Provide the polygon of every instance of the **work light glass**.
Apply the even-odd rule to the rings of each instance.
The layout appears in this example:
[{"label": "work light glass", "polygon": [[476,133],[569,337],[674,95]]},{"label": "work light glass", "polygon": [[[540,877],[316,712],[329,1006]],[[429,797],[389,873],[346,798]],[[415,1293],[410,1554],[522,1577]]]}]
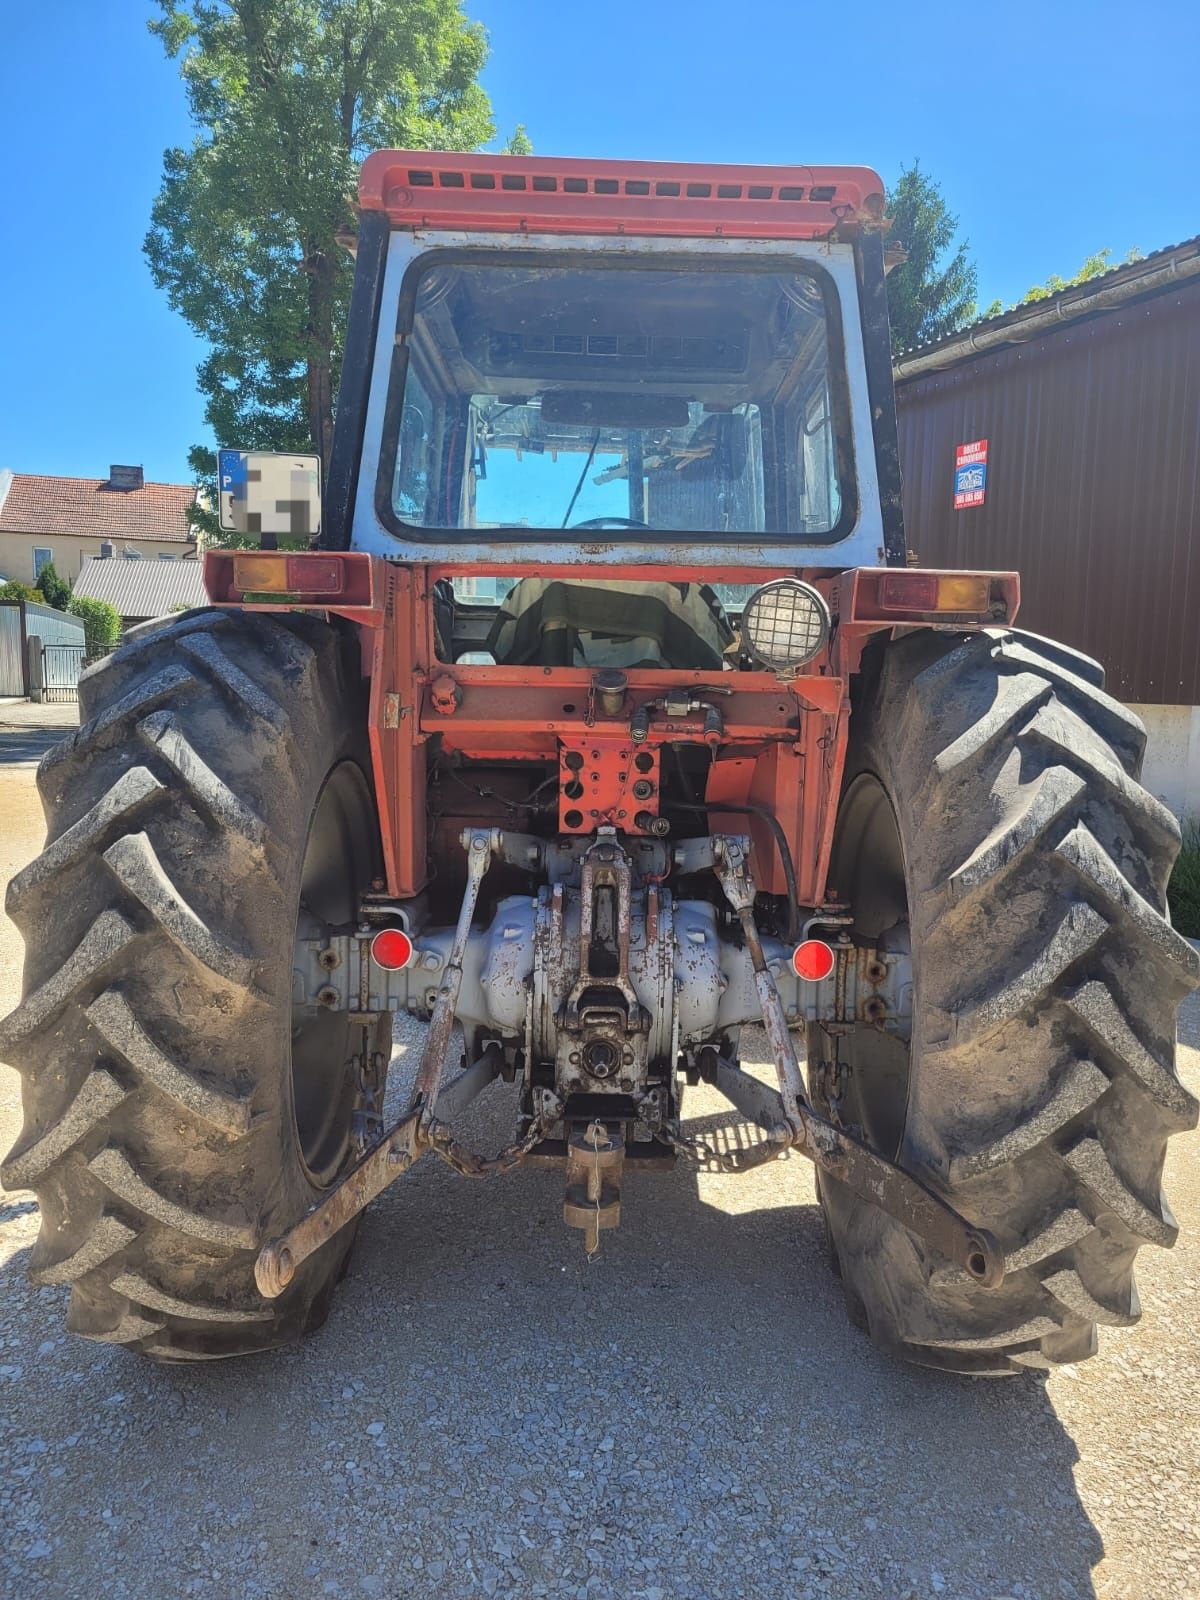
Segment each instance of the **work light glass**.
[{"label": "work light glass", "polygon": [[756,660],[776,671],[792,670],[813,659],[826,645],[830,632],[830,615],[823,597],[811,586],[794,579],[781,579],[760,587],[748,600],[742,614],[742,638],[745,648]]}]

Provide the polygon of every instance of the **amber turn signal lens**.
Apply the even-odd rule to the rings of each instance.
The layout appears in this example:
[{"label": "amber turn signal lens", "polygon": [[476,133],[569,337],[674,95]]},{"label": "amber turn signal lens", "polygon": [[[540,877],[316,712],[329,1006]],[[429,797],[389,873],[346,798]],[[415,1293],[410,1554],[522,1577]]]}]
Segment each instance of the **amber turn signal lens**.
[{"label": "amber turn signal lens", "polygon": [[403,929],[392,928],[383,930],[374,937],[371,944],[371,956],[376,965],[387,971],[403,970],[411,963],[414,953],[413,941]]},{"label": "amber turn signal lens", "polygon": [[283,592],[289,589],[288,563],[282,556],[261,554],[257,555],[239,555],[234,557],[233,570],[233,587],[241,592]]},{"label": "amber turn signal lens", "polygon": [[988,578],[970,575],[938,577],[936,609],[945,612],[983,613],[988,610],[990,598],[990,583]]}]

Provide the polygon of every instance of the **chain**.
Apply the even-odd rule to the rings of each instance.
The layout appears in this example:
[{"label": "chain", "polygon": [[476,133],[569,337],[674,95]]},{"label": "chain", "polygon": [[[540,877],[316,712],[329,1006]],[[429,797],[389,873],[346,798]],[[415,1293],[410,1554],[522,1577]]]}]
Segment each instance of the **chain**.
[{"label": "chain", "polygon": [[523,1138],[507,1147],[494,1157],[485,1158],[455,1140],[448,1125],[431,1120],[424,1137],[430,1149],[460,1175],[473,1178],[480,1178],[509,1171],[522,1163],[536,1145],[548,1134],[552,1119],[547,1119],[543,1113],[533,1118]]},{"label": "chain", "polygon": [[793,1141],[791,1131],[782,1126],[767,1131],[764,1138],[749,1146],[732,1152],[719,1151],[699,1137],[687,1134],[679,1122],[666,1120],[654,1131],[656,1139],[678,1150],[693,1154],[703,1163],[712,1164],[719,1172],[737,1174],[779,1157]]},{"label": "chain", "polygon": [[372,1052],[364,1048],[363,1053],[352,1058],[357,1078],[357,1093],[352,1113],[351,1140],[356,1160],[361,1160],[379,1141],[383,1133],[382,1090],[385,1062],[381,1052]]}]

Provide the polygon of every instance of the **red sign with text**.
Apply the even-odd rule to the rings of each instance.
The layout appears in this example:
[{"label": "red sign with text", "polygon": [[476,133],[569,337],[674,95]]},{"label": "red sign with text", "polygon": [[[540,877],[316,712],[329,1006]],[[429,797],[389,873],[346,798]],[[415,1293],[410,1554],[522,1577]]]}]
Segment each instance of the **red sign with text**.
[{"label": "red sign with text", "polygon": [[987,470],[988,441],[984,439],[956,445],[954,480],[954,509],[960,509],[982,505],[985,501]]}]

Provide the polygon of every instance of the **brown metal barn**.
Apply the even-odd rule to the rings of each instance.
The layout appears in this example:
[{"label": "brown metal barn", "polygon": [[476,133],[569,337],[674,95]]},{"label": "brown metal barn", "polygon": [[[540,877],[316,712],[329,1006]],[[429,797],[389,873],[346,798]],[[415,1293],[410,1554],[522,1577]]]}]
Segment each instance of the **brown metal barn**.
[{"label": "brown metal barn", "polygon": [[[1200,812],[1200,239],[1193,239],[899,357],[895,369],[907,536],[922,565],[1015,568],[1022,574],[1022,625],[1070,643],[1105,663],[1110,689],[1145,716],[1150,732],[1146,780],[1179,813]],[[959,457],[976,469],[959,483],[975,491],[955,497],[957,450],[981,443],[986,464],[980,494],[979,449]]]}]

